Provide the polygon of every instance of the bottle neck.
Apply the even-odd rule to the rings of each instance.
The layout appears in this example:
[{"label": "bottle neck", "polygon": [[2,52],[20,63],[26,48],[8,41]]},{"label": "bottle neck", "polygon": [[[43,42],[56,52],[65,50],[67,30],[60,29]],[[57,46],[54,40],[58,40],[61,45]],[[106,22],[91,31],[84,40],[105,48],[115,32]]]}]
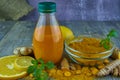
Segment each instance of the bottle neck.
[{"label": "bottle neck", "polygon": [[51,13],[40,13],[39,12],[40,16],[55,16],[55,12]]},{"label": "bottle neck", "polygon": [[38,26],[43,25],[44,26],[45,25],[58,26],[58,23],[55,16],[55,12],[51,12],[53,13],[40,13],[39,22]]}]

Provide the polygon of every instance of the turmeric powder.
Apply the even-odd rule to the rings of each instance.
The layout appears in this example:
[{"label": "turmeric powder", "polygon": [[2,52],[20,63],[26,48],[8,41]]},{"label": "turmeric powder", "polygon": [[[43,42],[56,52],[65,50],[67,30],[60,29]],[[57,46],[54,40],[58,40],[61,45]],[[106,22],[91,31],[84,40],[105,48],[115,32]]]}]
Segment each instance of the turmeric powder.
[{"label": "turmeric powder", "polygon": [[[69,62],[66,58],[63,58],[63,60],[61,62],[62,65],[60,67],[62,68],[56,67],[50,70],[45,70],[47,71],[50,78],[56,80],[94,80],[95,78],[95,76],[97,72],[96,68],[95,70],[94,67],[87,67],[79,65],[80,64],[70,63]],[[27,76],[25,80],[30,80],[28,79],[33,80],[34,80],[34,78],[29,76],[28,78]],[[93,71],[92,73],[91,68],[93,69]],[[69,67],[72,66],[72,68]]]},{"label": "turmeric powder", "polygon": [[71,76],[71,72],[69,71],[65,71],[64,74],[64,76],[69,77]]},{"label": "turmeric powder", "polygon": [[61,62],[61,68],[60,69],[58,68],[54,70],[54,69],[50,71],[49,72],[53,73],[49,76],[56,80],[93,80],[94,79],[97,72],[96,68],[95,71],[93,68],[94,75],[92,74],[90,68],[88,67],[83,66],[83,68],[81,65],[73,63],[69,63],[69,61],[65,58],[63,58]]},{"label": "turmeric powder", "polygon": [[79,52],[90,53],[95,53],[104,52],[105,50],[106,49],[102,46],[100,46],[100,42],[101,40],[96,38],[86,37],[85,37],[80,40],[82,41],[78,41],[72,42],[70,43],[69,46],[76,50],[81,51]]},{"label": "turmeric powder", "polygon": [[105,64],[101,64],[96,67],[99,69],[101,69],[105,67]]},{"label": "turmeric powder", "polygon": [[99,71],[97,68],[93,67],[91,68],[90,68],[93,75],[97,75],[97,74]]},{"label": "turmeric powder", "polygon": [[[102,46],[100,46],[100,42],[101,40],[97,38],[89,37],[80,37],[79,41],[75,40],[77,41],[72,41],[69,43],[69,47],[70,47],[80,52],[80,54],[76,52],[72,51],[74,52],[71,51],[71,53],[81,57],[88,58],[88,59],[91,58],[100,58],[106,56],[106,54],[100,54],[98,53],[103,52],[107,50]],[[89,60],[78,58],[73,56],[73,57],[76,61],[81,63],[82,64],[86,66],[90,66],[88,65],[92,66],[100,64],[102,64],[102,61],[93,60]]]},{"label": "turmeric powder", "polygon": [[82,73],[81,70],[76,70],[75,74],[76,73],[78,75]]}]

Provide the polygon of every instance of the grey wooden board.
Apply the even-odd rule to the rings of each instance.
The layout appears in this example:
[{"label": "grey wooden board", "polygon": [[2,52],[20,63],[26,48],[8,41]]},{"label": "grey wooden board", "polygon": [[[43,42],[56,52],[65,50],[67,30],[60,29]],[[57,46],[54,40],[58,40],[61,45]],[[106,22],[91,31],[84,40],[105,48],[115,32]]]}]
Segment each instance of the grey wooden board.
[{"label": "grey wooden board", "polygon": [[[22,21],[20,22],[0,22],[0,32],[0,36],[2,35],[1,39],[0,40],[0,57],[13,54],[12,52],[14,48],[18,47],[19,46],[31,46],[32,42],[32,38],[35,26],[35,22],[32,22]],[[83,21],[70,21],[68,22],[63,21],[59,22],[61,24],[59,25],[64,25],[68,27],[73,31],[76,36],[83,34],[98,34],[105,35],[109,30],[114,28],[115,29],[117,30],[119,35],[120,35],[120,22],[105,22],[89,21],[87,22]],[[108,77],[97,78],[97,80],[120,80],[120,78],[119,77],[107,76]],[[120,36],[116,39],[114,39],[115,44],[120,48]],[[1,27],[2,26],[4,26],[4,28]]]},{"label": "grey wooden board", "polygon": [[0,21],[0,41],[4,36],[12,27],[15,23],[16,22],[9,21],[5,21],[7,22],[2,21],[1,23]]},{"label": "grey wooden board", "polygon": [[34,29],[34,23],[30,22],[16,22],[15,24],[10,30],[3,38],[0,42],[0,57],[3,56],[12,54],[13,49],[17,47],[18,46],[31,46],[32,36]]}]

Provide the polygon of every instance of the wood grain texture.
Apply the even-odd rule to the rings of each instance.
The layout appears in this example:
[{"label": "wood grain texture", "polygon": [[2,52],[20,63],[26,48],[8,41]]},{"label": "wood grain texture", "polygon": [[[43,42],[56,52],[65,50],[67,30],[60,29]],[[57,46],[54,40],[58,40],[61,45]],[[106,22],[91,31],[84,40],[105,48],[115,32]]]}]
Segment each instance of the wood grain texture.
[{"label": "wood grain texture", "polygon": [[34,10],[29,14],[20,20],[33,20],[33,21],[38,19],[38,12],[37,7],[38,9],[38,4],[39,2],[48,1],[56,2],[57,6],[57,16],[58,20],[63,20],[67,21],[72,20],[91,20],[106,21],[113,20],[111,21],[116,20],[120,20],[120,0],[28,0],[28,3],[34,7]]},{"label": "wood grain texture", "polygon": [[[13,54],[12,52],[14,48],[15,48],[19,46],[31,46],[32,42],[32,37],[35,26],[35,22],[32,22],[23,21],[19,22],[0,22],[0,26],[4,26],[5,27],[4,29],[0,28],[0,32],[3,32],[0,35],[4,35],[5,36],[1,38],[0,45],[0,57]],[[104,21],[105,22],[101,21],[103,22],[95,21],[70,21],[64,22],[66,21],[60,21],[59,23],[62,25],[64,25],[68,27],[73,31],[76,36],[83,34],[99,34],[104,36],[109,30],[114,28],[115,29],[118,31],[118,35],[120,35],[120,23],[119,21],[115,22],[116,21],[112,22]],[[120,80],[120,78],[119,77],[108,76],[104,77],[95,79],[96,80]],[[120,36],[116,39],[114,39],[115,44],[120,48]]]},{"label": "wood grain texture", "polygon": [[12,28],[15,23],[16,22],[9,21],[3,22],[5,21],[1,22],[0,23],[0,40],[6,35],[8,31]]},{"label": "wood grain texture", "polygon": [[34,29],[34,25],[35,27],[34,23],[30,22],[16,22],[15,24],[4,37],[0,42],[0,57],[3,56],[12,54],[13,49],[19,46],[31,46],[32,42],[32,36]]}]

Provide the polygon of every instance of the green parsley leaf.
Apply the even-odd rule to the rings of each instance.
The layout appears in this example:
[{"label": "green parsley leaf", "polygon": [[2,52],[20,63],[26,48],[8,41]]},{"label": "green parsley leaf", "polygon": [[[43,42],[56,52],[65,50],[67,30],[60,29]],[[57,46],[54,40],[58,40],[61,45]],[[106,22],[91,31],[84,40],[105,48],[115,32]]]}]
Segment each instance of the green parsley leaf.
[{"label": "green parsley leaf", "polygon": [[36,66],[29,66],[27,70],[28,75],[29,74],[33,72],[34,72],[34,70],[38,67]]},{"label": "green parsley leaf", "polygon": [[49,61],[46,63],[42,60],[44,59],[41,59],[41,58],[37,60],[33,60],[31,61],[33,65],[28,67],[27,73],[29,74],[32,73],[34,78],[36,79],[34,80],[48,80],[48,73],[44,70],[46,69],[50,69],[54,68],[54,66],[53,62]]},{"label": "green parsley leaf", "polygon": [[34,65],[38,65],[38,61],[37,60],[33,60],[30,62]]},{"label": "green parsley leaf", "polygon": [[46,63],[46,67],[49,69],[51,69],[55,67],[53,63],[54,62],[49,61]]},{"label": "green parsley leaf", "polygon": [[107,36],[110,37],[117,37],[118,35],[116,31],[117,30],[112,29]]},{"label": "green parsley leaf", "polygon": [[39,58],[41,59],[38,59],[38,62],[42,63],[40,64],[44,64],[44,63],[43,59]]},{"label": "green parsley leaf", "polygon": [[116,30],[113,29],[107,34],[106,38],[102,39],[100,43],[100,45],[104,47],[104,48],[108,50],[109,48],[110,50],[110,44],[112,36],[113,37],[117,37],[118,36]]}]

